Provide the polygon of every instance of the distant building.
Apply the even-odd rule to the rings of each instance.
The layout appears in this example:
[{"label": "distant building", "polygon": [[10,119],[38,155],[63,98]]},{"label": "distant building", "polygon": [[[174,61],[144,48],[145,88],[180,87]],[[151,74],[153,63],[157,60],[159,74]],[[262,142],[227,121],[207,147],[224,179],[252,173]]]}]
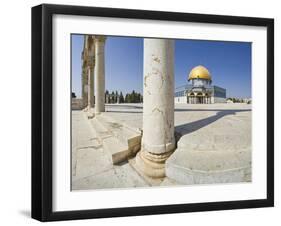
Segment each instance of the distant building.
[{"label": "distant building", "polygon": [[226,89],[216,86],[212,86],[212,79],[210,74],[208,70],[203,66],[200,65],[193,68],[189,74],[188,81],[192,84],[187,84],[176,88],[175,93],[175,103],[180,103],[201,104],[222,103],[226,103]]},{"label": "distant building", "polygon": [[74,98],[72,97],[71,109],[74,110],[82,110],[83,108],[83,100],[80,98]]}]

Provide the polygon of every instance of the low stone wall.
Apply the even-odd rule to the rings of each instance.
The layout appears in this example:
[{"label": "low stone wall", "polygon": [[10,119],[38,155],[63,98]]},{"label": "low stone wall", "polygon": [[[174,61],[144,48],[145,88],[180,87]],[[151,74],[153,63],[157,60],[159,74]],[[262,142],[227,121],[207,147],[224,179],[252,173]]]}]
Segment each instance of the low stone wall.
[{"label": "low stone wall", "polygon": [[226,103],[226,98],[218,97],[211,97],[211,103]]},{"label": "low stone wall", "polygon": [[187,97],[185,96],[181,96],[179,97],[175,97],[174,99],[176,104],[177,103],[187,103]]},{"label": "low stone wall", "polygon": [[72,108],[71,106],[72,110],[82,110],[83,108],[83,100],[79,98],[72,98]]}]

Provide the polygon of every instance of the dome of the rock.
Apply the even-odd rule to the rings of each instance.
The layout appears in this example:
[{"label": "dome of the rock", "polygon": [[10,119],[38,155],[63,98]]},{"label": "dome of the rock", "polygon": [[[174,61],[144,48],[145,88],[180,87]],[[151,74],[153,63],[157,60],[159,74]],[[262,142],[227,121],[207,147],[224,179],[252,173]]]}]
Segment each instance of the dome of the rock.
[{"label": "dome of the rock", "polygon": [[190,71],[188,78],[188,81],[194,79],[199,79],[212,80],[210,73],[207,68],[206,68],[203,66],[200,65],[195,67]]}]

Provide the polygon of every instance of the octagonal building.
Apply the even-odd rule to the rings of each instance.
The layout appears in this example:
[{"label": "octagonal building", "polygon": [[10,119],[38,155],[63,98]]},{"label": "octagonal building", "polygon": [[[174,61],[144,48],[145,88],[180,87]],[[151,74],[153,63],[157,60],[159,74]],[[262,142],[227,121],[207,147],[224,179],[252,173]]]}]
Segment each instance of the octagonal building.
[{"label": "octagonal building", "polygon": [[175,103],[199,104],[224,103],[226,102],[226,89],[216,86],[212,85],[212,77],[208,69],[202,65],[198,65],[191,70],[188,76],[188,84],[175,88]]}]

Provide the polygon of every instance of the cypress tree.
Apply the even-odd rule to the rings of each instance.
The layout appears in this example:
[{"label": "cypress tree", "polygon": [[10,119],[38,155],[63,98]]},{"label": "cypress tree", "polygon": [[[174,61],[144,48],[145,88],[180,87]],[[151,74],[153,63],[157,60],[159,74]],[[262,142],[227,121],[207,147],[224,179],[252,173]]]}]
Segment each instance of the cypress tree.
[{"label": "cypress tree", "polygon": [[124,103],[124,97],[122,91],[120,93],[119,101],[120,103]]}]

